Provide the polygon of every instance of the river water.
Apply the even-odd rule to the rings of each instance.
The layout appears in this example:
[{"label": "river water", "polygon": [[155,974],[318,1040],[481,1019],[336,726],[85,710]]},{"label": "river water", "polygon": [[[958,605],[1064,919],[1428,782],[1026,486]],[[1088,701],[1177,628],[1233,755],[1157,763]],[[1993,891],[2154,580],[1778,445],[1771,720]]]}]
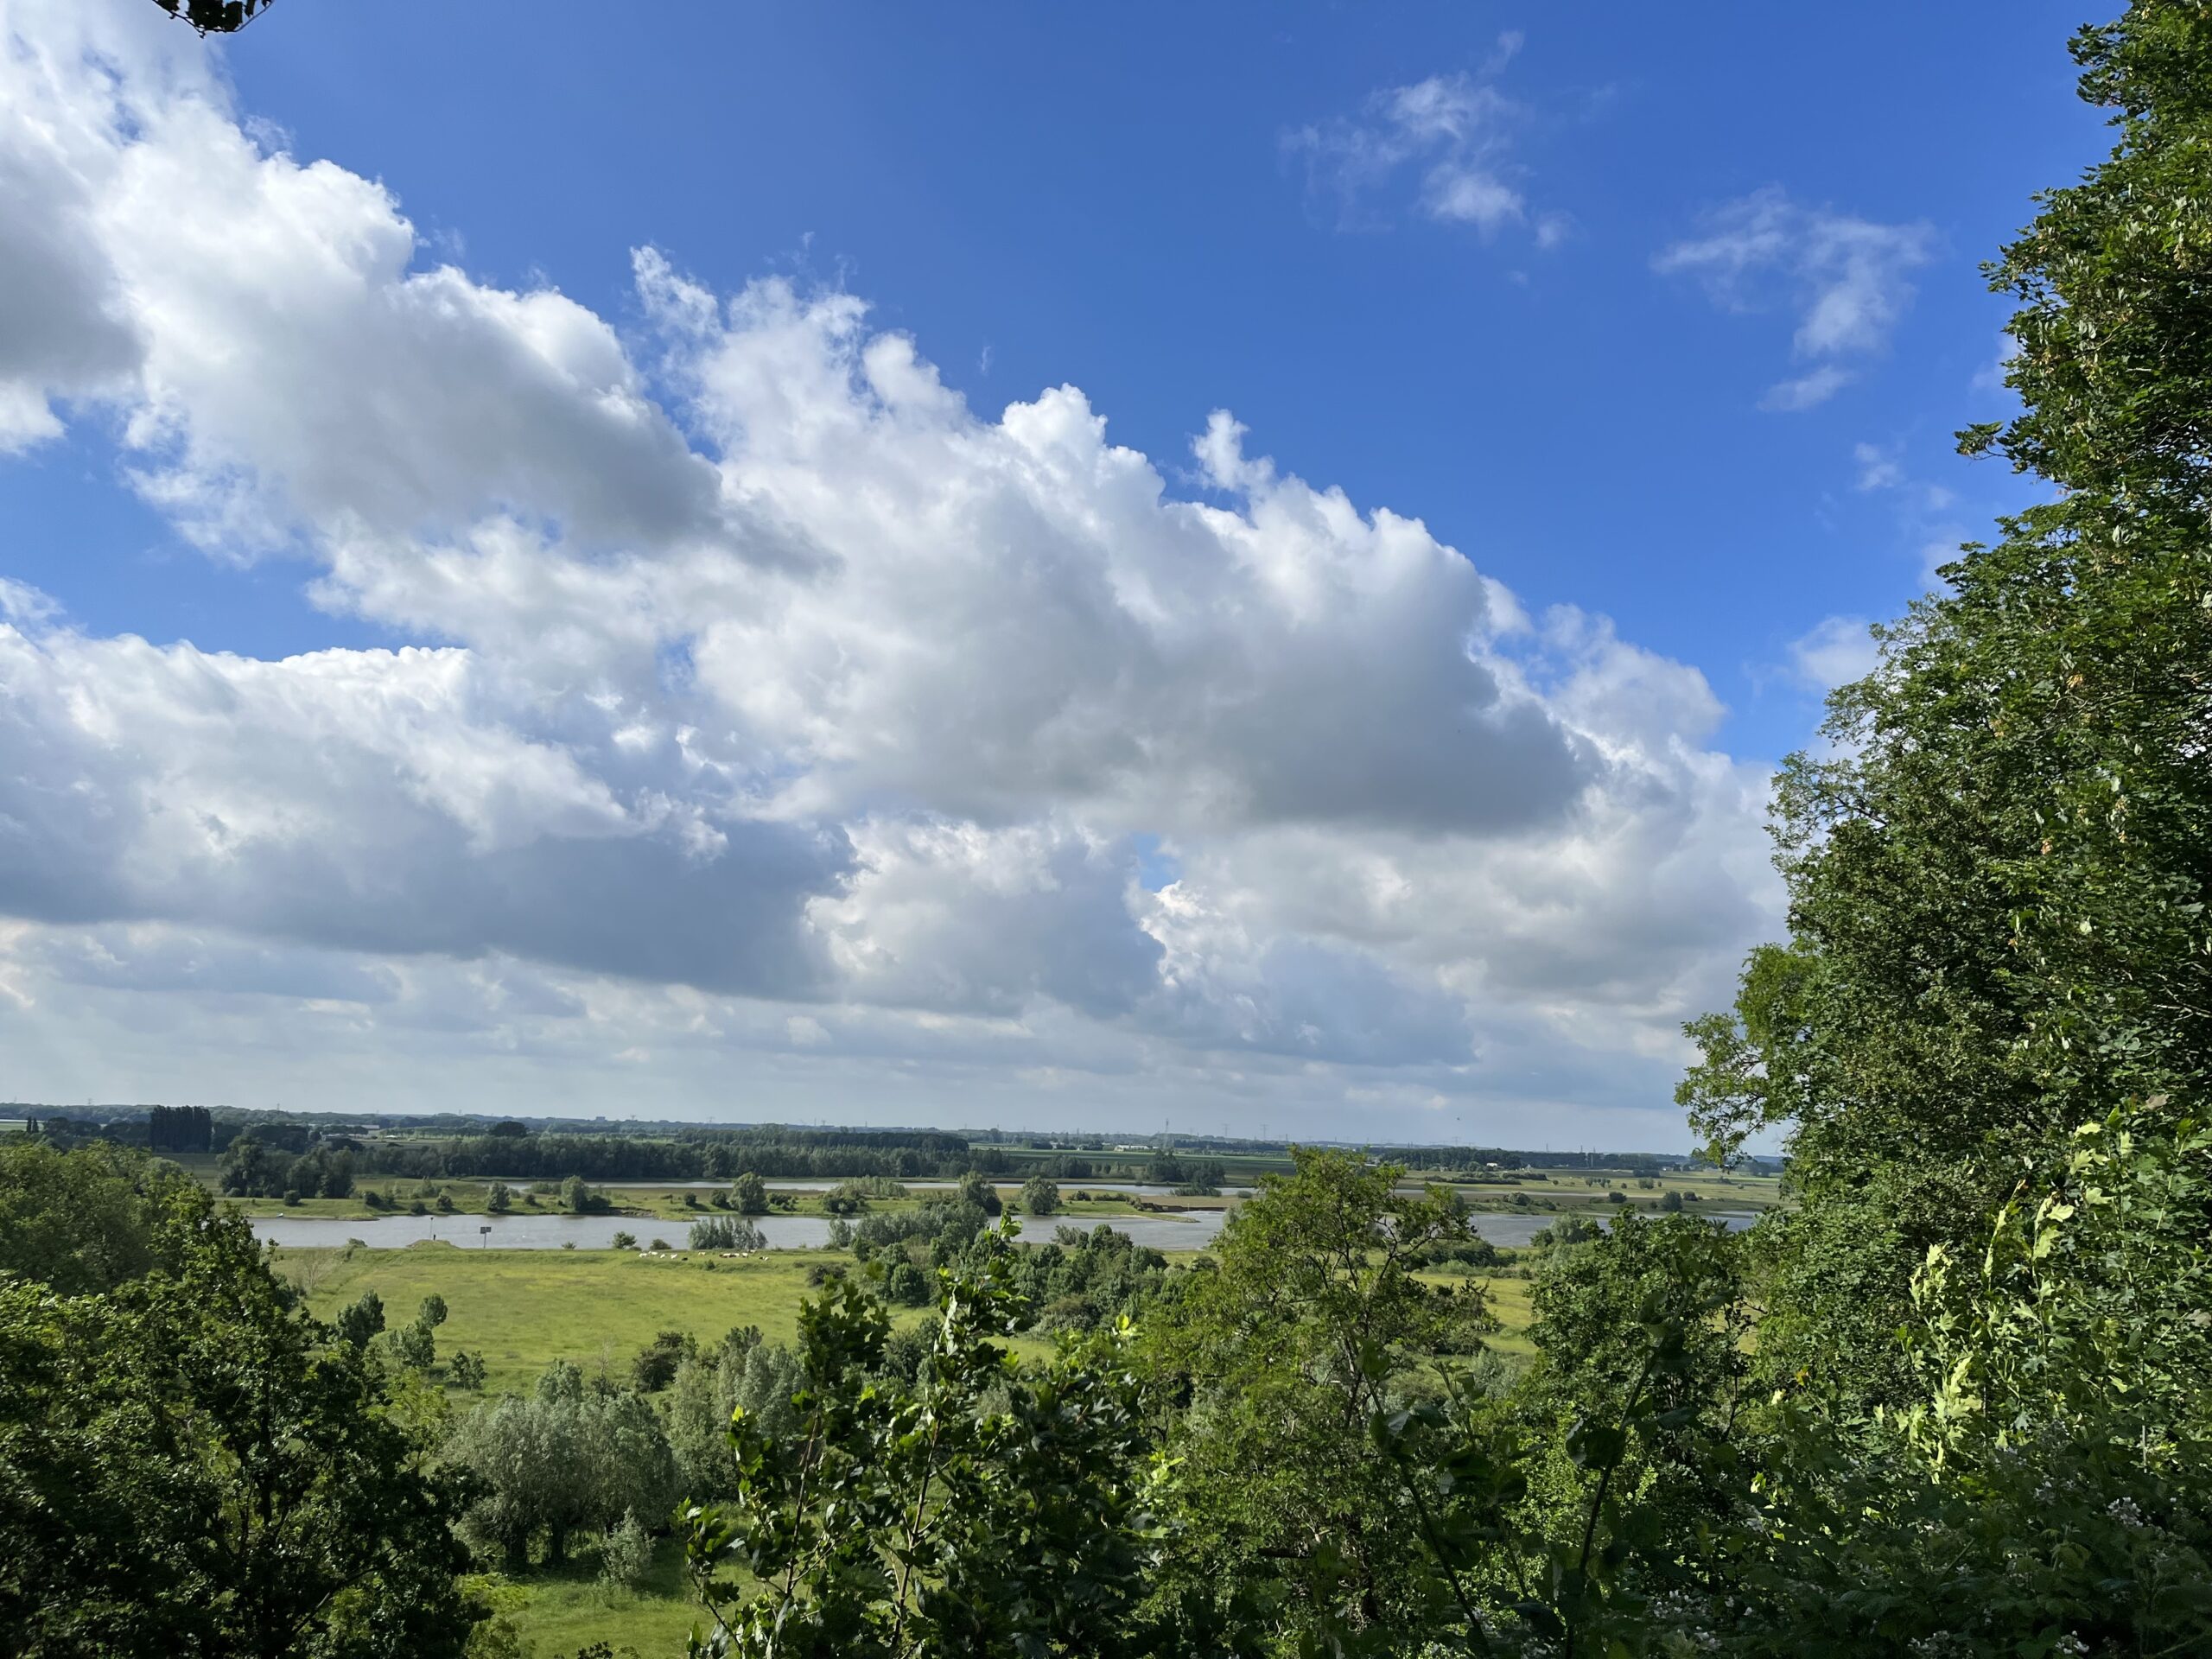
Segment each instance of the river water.
[{"label": "river water", "polygon": [[[391,1216],[356,1220],[259,1216],[251,1224],[257,1237],[289,1247],[340,1248],[354,1239],[372,1249],[398,1249],[425,1242],[448,1243],[462,1248],[527,1249],[607,1249],[618,1232],[630,1232],[644,1245],[658,1236],[677,1249],[685,1246],[688,1224],[612,1216],[525,1215]],[[1226,1211],[1192,1211],[1185,1217],[1158,1216],[1115,1218],[1107,1224],[1140,1245],[1170,1251],[1205,1249],[1221,1233]],[[827,1244],[830,1221],[823,1217],[769,1215],[754,1220],[771,1249],[819,1249]],[[1478,1234],[1502,1248],[1523,1248],[1537,1231],[1560,1217],[1552,1213],[1478,1213],[1471,1218]],[[1732,1230],[1748,1227],[1757,1216],[1751,1211],[1711,1211],[1707,1218],[1721,1222]],[[1032,1242],[1048,1242],[1058,1222],[1027,1220],[1023,1235]],[[1071,1218],[1067,1224],[1088,1230],[1096,1222]]]}]

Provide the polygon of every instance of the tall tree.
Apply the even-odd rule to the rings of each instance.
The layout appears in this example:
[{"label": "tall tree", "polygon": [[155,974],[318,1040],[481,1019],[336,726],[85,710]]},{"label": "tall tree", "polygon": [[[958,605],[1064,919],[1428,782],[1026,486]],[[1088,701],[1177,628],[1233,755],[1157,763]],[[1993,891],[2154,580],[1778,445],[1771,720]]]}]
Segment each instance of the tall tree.
[{"label": "tall tree", "polygon": [[196,1188],[168,1193],[147,1274],[101,1294],[63,1297],[28,1281],[0,1279],[0,1622],[7,1652],[40,1658],[130,1653],[360,1659],[459,1654],[477,1615],[458,1586],[467,1559],[451,1533],[457,1504],[448,1484],[422,1468],[423,1449],[385,1414],[379,1365],[306,1316],[292,1291],[271,1275],[245,1221],[219,1213]]},{"label": "tall tree", "polygon": [[1414,1650],[1439,1613],[1425,1498],[1370,1428],[1435,1384],[1435,1364],[1473,1353],[1491,1322],[1478,1285],[1429,1282],[1420,1275],[1437,1247],[1469,1237],[1466,1215],[1439,1191],[1415,1196],[1395,1191],[1401,1171],[1353,1153],[1297,1148],[1294,1176],[1272,1179],[1232,1217],[1219,1239],[1217,1267],[1188,1275],[1148,1319],[1149,1353],[1165,1384],[1191,1398],[1176,1447],[1180,1543],[1165,1589],[1192,1630],[1230,1631],[1264,1625],[1294,1641],[1378,1652]]},{"label": "tall tree", "polygon": [[1901,1399],[1912,1385],[1891,1334],[1906,1319],[1910,1275],[1931,1245],[1965,1247],[2038,1143],[2124,1099],[2202,1100],[2212,1070],[2212,12],[2188,0],[2143,0],[2118,22],[2076,36],[2083,96],[2114,111],[2116,149],[2078,185],[2046,194],[2034,221],[1990,269],[1994,286],[2019,298],[2008,379],[2024,405],[2018,419],[1961,434],[1967,452],[1998,451],[2063,491],[1944,569],[1947,588],[1882,633],[1880,666],[1832,698],[1826,754],[1793,756],[1778,780],[1772,824],[1789,898],[1790,940],[1753,955],[1734,1010],[1691,1025],[1704,1051],[1681,1096],[1724,1147],[1760,1128],[1788,1125],[1799,1216],[1779,1231],[1775,1296],[1761,1351],[1783,1370],[1816,1363],[1863,1397]]}]

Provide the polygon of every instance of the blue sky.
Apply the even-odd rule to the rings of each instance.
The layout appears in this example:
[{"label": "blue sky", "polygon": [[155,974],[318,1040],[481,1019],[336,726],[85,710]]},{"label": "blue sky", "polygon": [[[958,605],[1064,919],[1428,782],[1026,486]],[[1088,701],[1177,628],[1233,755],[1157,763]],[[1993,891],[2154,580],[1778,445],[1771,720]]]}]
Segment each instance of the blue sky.
[{"label": "blue sky", "polygon": [[[792,715],[828,639],[849,662],[882,626],[863,616],[913,560],[765,648],[752,599],[713,588],[749,642],[743,685],[715,667],[713,627],[656,624],[666,706],[606,669],[548,683],[480,563],[446,607],[397,596],[401,554],[364,575],[363,536],[429,550],[517,514],[584,558],[644,557],[636,512],[594,524],[569,486],[600,472],[595,438],[564,452],[567,483],[521,484],[429,366],[383,391],[342,316],[307,316],[284,262],[412,226],[368,291],[452,265],[461,301],[556,292],[603,328],[665,439],[859,569],[828,496],[873,499],[842,452],[760,450],[794,359],[746,370],[743,397],[714,390],[732,356],[671,319],[778,277],[832,356],[902,336],[984,435],[1051,388],[1077,387],[1107,438],[1148,457],[1167,496],[1240,515],[1254,535],[1282,480],[1416,519],[1485,580],[1434,577],[1494,625],[1516,604],[1526,627],[1498,627],[1484,683],[1614,765],[1725,767],[1745,799],[1763,766],[1808,739],[1825,680],[1855,661],[1856,620],[1894,614],[1926,582],[1937,550],[2029,497],[2005,474],[1949,454],[1951,430],[1998,413],[2004,308],[1977,265],[2103,142],[2072,95],[2069,10],[2043,5],[1827,9],[1564,5],[632,8],[558,3],[409,10],[293,0],[205,54],[129,0],[105,0],[65,27],[51,4],[10,0],[3,16],[59,68],[39,81],[54,110],[92,110],[103,61],[129,90],[52,177],[25,171],[14,231],[40,258],[41,227],[92,225],[137,369],[36,368],[17,377],[54,412],[0,461],[0,569],[54,706],[82,709],[56,653],[179,643],[269,663],[302,652],[444,646],[467,677],[463,724],[533,745],[648,838],[695,810],[714,858],[785,869],[800,832],[839,842],[801,883],[792,963],[738,969],[614,939],[605,920],[474,934],[169,897],[95,868],[69,904],[17,899],[18,1007],[0,1017],[41,1034],[23,1091],[226,1098],[330,1087],[311,1068],[332,1008],[349,1007],[359,1086],[378,1095],[454,1077],[500,1102],[543,1089],[551,1071],[579,1110],[655,1104],[730,1116],[731,1091],[772,1103],[738,1114],[1195,1121],[1267,1114],[1312,1134],[1348,1112],[1396,1134],[1675,1142],[1669,1031],[1773,922],[1773,895],[1745,865],[1757,817],[1738,803],[1668,842],[1741,905],[1724,928],[1624,898],[1563,840],[1540,879],[1529,837],[1570,809],[1313,760],[1327,745],[1391,753],[1442,679],[1304,710],[1313,744],[1279,760],[1265,726],[1208,728],[1196,773],[1054,753],[1001,763],[984,734],[923,775],[862,758],[859,696]],[[863,897],[899,861],[1024,834],[1095,875],[1100,929],[1014,906],[952,904],[984,938],[898,933]],[[1555,899],[1541,963],[1329,914],[1309,884],[1370,880],[1427,901],[1471,867],[1515,894],[1589,879]],[[741,718],[716,776],[740,779],[711,801],[643,760],[652,720],[713,734],[689,698]],[[254,351],[165,345],[162,260],[222,265],[222,327]],[[1198,743],[1179,722],[1229,694],[1191,667],[1174,714],[1116,702],[1084,717],[1151,759]],[[455,808],[462,864],[391,877],[410,901],[488,874],[486,849],[586,833],[539,819],[493,833]],[[1238,683],[1234,696],[1300,709],[1300,688],[1394,649],[1350,639]],[[718,1038],[680,1054],[637,999],[729,998]],[[1029,741],[1027,681],[962,685],[952,715]],[[27,715],[16,778],[50,793],[92,785]],[[345,213],[249,198],[252,177],[355,186]],[[442,973],[498,982],[474,1021],[421,1015]],[[188,164],[208,111],[235,149],[236,203]],[[176,146],[174,201],[100,194]],[[22,846],[0,895],[67,887],[53,855]],[[222,878],[260,892],[276,843],[227,842]],[[912,509],[962,538],[1020,532],[963,524],[975,485]],[[1019,547],[992,580],[1017,610],[1051,587]],[[556,562],[502,576],[502,594],[560,587]],[[1116,638],[1126,620],[1074,624],[1060,657]],[[639,707],[613,738],[578,724],[626,696]],[[887,708],[937,707],[928,686],[886,679]],[[293,996],[286,987],[364,975],[380,989]],[[1462,933],[1546,931],[1476,907]],[[1669,665],[1662,693],[1601,639]],[[1241,443],[1193,449],[1216,410]],[[766,351],[756,303],[729,336]]]}]

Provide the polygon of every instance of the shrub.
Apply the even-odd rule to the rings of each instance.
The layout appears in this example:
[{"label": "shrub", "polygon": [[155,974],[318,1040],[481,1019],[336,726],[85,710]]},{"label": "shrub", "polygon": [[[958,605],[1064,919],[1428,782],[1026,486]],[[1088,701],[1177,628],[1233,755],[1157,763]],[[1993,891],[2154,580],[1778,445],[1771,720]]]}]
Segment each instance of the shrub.
[{"label": "shrub", "polygon": [[637,1240],[634,1235],[626,1230],[619,1230],[613,1235],[611,1242],[611,1248],[626,1250],[636,1249]]},{"label": "shrub", "polygon": [[957,1192],[961,1203],[975,1205],[985,1217],[995,1217],[1001,1212],[1002,1204],[995,1188],[981,1172],[971,1170],[959,1177]]},{"label": "shrub", "polygon": [[333,1323],[340,1339],[356,1350],[365,1348],[371,1338],[385,1329],[385,1312],[380,1296],[372,1289],[339,1313]]},{"label": "shrub", "polygon": [[652,1568],[652,1546],[651,1538],[633,1510],[626,1510],[620,1525],[601,1535],[600,1581],[610,1588],[633,1588],[643,1581]]},{"label": "shrub", "polygon": [[901,1306],[919,1306],[934,1300],[931,1275],[911,1261],[902,1261],[893,1268],[886,1281],[886,1299]]},{"label": "shrub", "polygon": [[673,1380],[679,1366],[688,1358],[696,1356],[696,1344],[687,1332],[664,1329],[633,1358],[632,1371],[638,1387],[644,1392],[652,1393],[664,1389]]},{"label": "shrub", "polygon": [[741,1218],[718,1216],[706,1217],[691,1224],[689,1236],[690,1249],[700,1250],[758,1250],[766,1248],[766,1240],[756,1226]]},{"label": "shrub", "polygon": [[392,1355],[402,1364],[419,1371],[428,1371],[435,1363],[434,1328],[419,1320],[416,1323],[391,1331],[386,1338]]}]

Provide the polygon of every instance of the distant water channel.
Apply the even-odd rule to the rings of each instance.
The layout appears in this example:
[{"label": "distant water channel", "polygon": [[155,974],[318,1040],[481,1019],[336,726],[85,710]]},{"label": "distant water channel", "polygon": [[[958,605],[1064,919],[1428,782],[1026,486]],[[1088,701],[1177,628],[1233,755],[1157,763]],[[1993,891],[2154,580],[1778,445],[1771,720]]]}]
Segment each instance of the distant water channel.
[{"label": "distant water channel", "polygon": [[[613,1216],[525,1215],[487,1216],[456,1214],[448,1216],[393,1216],[357,1220],[283,1217],[255,1217],[251,1224],[257,1237],[291,1248],[341,1248],[354,1239],[372,1249],[399,1249],[422,1243],[442,1241],[466,1249],[611,1249],[616,1232],[629,1232],[645,1245],[657,1236],[680,1249],[687,1243],[688,1223]],[[1106,1224],[1142,1246],[1172,1251],[1206,1248],[1218,1235],[1227,1217],[1219,1209],[1187,1211],[1187,1217],[1115,1217]],[[826,1246],[830,1222],[823,1217],[769,1215],[754,1220],[771,1249],[818,1249]],[[1553,1213],[1478,1213],[1471,1218],[1476,1232],[1500,1247],[1521,1248],[1558,1217]],[[1707,1217],[1740,1230],[1757,1218],[1754,1211],[1711,1211]],[[1033,1243],[1048,1242],[1058,1223],[1030,1220],[1024,1223],[1024,1236]],[[1096,1222],[1071,1217],[1066,1224],[1088,1230]]]}]

